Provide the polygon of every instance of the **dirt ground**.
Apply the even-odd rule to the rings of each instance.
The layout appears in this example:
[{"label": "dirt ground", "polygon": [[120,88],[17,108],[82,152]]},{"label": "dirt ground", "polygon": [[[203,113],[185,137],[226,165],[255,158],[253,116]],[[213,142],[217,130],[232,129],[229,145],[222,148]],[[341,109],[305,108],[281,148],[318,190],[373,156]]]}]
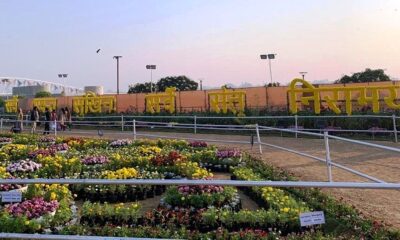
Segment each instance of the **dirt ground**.
[{"label": "dirt ground", "polygon": [[[333,162],[340,163],[351,168],[388,182],[400,182],[400,154],[395,152],[388,151],[335,140],[330,140],[331,158]],[[396,229],[400,229],[400,191],[394,190],[346,189],[324,189],[323,191],[327,192],[339,199],[354,206],[358,209],[365,215],[377,220],[381,220]],[[249,144],[226,144],[214,143],[221,146],[234,147],[250,152],[254,156],[259,158],[268,163],[286,170],[290,172],[302,180],[313,181],[327,181],[327,170],[325,164],[308,158],[274,148],[270,147],[263,147],[263,154],[259,154],[257,145],[252,146]],[[263,142],[297,150],[319,157],[325,158],[325,149],[323,139],[311,139],[268,136],[262,136]],[[154,132],[148,133],[140,131],[139,134],[151,134],[174,138],[200,138],[206,140],[218,139],[218,140],[241,141],[250,141],[250,136],[240,136],[209,134],[173,133],[163,132],[156,133]],[[367,180],[345,171],[334,167],[332,171],[334,181],[353,181],[366,182]],[[109,138],[132,138],[132,133],[110,132],[104,131],[104,137]],[[91,131],[80,133],[72,131],[59,134],[64,135],[70,135],[97,136],[97,131]],[[396,144],[392,142],[379,141],[375,143],[399,148],[400,144]]]}]

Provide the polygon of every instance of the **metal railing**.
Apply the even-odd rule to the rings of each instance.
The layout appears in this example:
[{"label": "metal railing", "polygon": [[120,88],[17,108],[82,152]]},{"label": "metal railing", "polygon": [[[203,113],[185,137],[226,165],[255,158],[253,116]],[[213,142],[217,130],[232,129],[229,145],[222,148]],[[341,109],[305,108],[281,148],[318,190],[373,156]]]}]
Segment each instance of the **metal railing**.
[{"label": "metal railing", "polygon": [[[154,138],[173,138],[200,141],[242,144],[258,144],[260,155],[263,151],[263,146],[274,148],[322,162],[326,164],[327,170],[327,182],[307,181],[250,181],[228,180],[190,180],[186,179],[176,180],[154,179],[137,179],[119,180],[97,179],[0,179],[0,184],[30,184],[39,183],[50,184],[54,183],[59,184],[103,184],[107,185],[112,184],[137,185],[208,185],[235,186],[260,186],[310,188],[346,188],[369,189],[400,189],[400,183],[388,183],[382,180],[334,162],[331,158],[329,139],[347,142],[394,152],[400,153],[400,149],[392,147],[330,135],[326,130],[323,134],[313,132],[301,131],[294,129],[284,129],[265,126],[259,126],[258,124],[245,126],[241,125],[223,125],[201,124],[173,124],[167,123],[169,128],[178,128],[193,129],[195,134],[197,129],[207,129],[212,130],[216,129],[244,131],[252,131],[256,136],[256,141],[251,140],[247,141],[189,137],[168,136],[144,133],[138,133],[137,127],[146,128],[151,128],[161,124],[157,122],[138,121],[134,118],[130,123],[124,122],[125,132],[119,132],[136,139],[139,137]],[[285,147],[263,142],[260,135],[260,131],[278,131],[290,133],[298,135],[302,134],[316,137],[323,138],[325,149],[325,158],[323,158]],[[28,234],[6,233],[0,233],[0,238],[27,239],[101,239],[109,240],[120,239],[141,239],[139,238],[122,238],[81,236]],[[343,170],[372,181],[374,182],[334,182],[332,174],[332,167],[336,167]],[[73,133],[87,133],[90,131],[75,131]],[[132,132],[127,132],[126,128],[132,126]],[[53,134],[57,135],[57,129],[55,129]]]},{"label": "metal railing", "polygon": [[[101,124],[101,127],[115,128],[119,128],[123,131],[126,131],[128,127],[133,126],[129,123],[134,119],[138,120],[143,119],[156,119],[160,120],[173,119],[186,120],[191,122],[191,125],[194,125],[193,132],[196,133],[209,125],[213,125],[214,126],[213,130],[225,130],[227,125],[224,125],[223,129],[218,129],[215,124],[200,124],[200,120],[232,119],[263,120],[284,120],[293,122],[293,124],[285,127],[277,127],[279,128],[321,133],[321,134],[325,131],[333,133],[359,133],[370,134],[373,140],[376,134],[384,134],[384,133],[393,135],[393,141],[397,143],[398,141],[398,131],[397,127],[399,116],[393,115],[349,115],[313,116],[291,115],[293,116],[244,116],[240,117],[232,116],[173,116],[146,116],[124,115],[112,115],[110,116],[96,116],[74,117],[72,118],[74,127],[88,127]],[[370,127],[367,129],[345,129],[326,126],[322,126],[318,128],[305,128],[299,121],[302,119],[342,119],[385,119],[391,121],[391,129],[375,127]],[[0,115],[0,131],[3,131],[3,123],[10,123],[15,122],[15,115],[4,115]],[[172,123],[158,122],[154,121],[153,128],[170,128]],[[30,123],[28,114],[24,118],[23,123],[26,127]],[[181,129],[189,129],[190,127],[185,127],[185,123],[173,123],[173,124],[181,126]],[[230,130],[237,130],[236,126],[241,126],[239,125],[229,125],[233,128]],[[294,136],[298,138],[298,133],[294,131]]]}]

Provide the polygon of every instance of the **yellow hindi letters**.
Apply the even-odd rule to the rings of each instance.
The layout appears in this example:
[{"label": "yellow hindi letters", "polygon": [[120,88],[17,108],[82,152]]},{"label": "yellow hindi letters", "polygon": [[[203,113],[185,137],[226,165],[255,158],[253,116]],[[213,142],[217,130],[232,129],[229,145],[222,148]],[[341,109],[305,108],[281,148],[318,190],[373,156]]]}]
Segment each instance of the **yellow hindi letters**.
[{"label": "yellow hindi letters", "polygon": [[164,93],[147,94],[145,97],[146,107],[146,112],[153,113],[159,113],[163,107],[164,110],[170,113],[174,113],[175,111],[175,106],[176,88],[174,87],[170,87],[166,89]]},{"label": "yellow hindi letters", "polygon": [[15,96],[11,99],[5,100],[5,111],[8,113],[16,113],[18,110],[18,97]]},{"label": "yellow hindi letters", "polygon": [[89,113],[102,113],[104,109],[104,111],[109,113],[116,110],[116,97],[114,96],[97,96],[95,93],[91,92],[87,92],[86,95],[77,97],[73,97],[72,101],[73,105],[73,110],[76,114],[83,115]]},{"label": "yellow hindi letters", "polygon": [[45,112],[46,106],[50,111],[52,110],[56,110],[57,108],[57,98],[34,98],[32,102],[32,105],[37,107],[40,112]]},{"label": "yellow hindi letters", "polygon": [[243,115],[244,114],[245,106],[245,95],[246,97],[245,91],[240,91],[228,90],[225,88],[223,88],[222,91],[214,92],[208,94],[209,96],[210,110],[218,113],[223,112],[221,113],[226,113],[230,111],[235,114]]},{"label": "yellow hindi letters", "polygon": [[[380,109],[380,91],[389,93],[389,96],[383,98],[383,100],[389,108],[396,109],[400,109],[400,104],[396,104],[397,94],[397,90],[400,86],[391,85],[377,86],[331,87],[319,87],[317,88],[308,82],[302,79],[294,79],[289,86],[289,103],[290,111],[294,114],[298,112],[298,101],[304,105],[309,105],[312,100],[315,113],[319,114],[321,110],[321,102],[326,102],[326,104],[331,110],[337,114],[343,113],[342,111],[338,106],[339,99],[343,99],[345,103],[345,112],[350,116],[352,112],[353,93],[359,97],[355,99],[357,103],[363,106],[371,104],[373,113],[379,113]],[[296,87],[296,83],[301,83],[302,87]],[[297,100],[299,94],[301,94],[300,101]],[[322,93],[324,93],[322,99],[321,98]]]}]

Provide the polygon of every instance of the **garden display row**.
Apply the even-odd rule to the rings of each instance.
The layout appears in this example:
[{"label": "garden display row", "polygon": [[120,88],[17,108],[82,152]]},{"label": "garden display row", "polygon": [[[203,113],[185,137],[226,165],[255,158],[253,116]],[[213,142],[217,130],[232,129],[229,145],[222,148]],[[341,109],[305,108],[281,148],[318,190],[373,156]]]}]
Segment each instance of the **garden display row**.
[{"label": "garden display row", "polygon": [[[187,186],[183,184],[176,186],[114,185],[83,185],[33,184],[27,185],[1,184],[0,191],[20,191],[22,195],[22,203],[0,203],[0,232],[95,235],[104,236],[205,239],[361,239],[393,239],[400,238],[399,232],[391,231],[382,223],[365,218],[355,209],[337,201],[315,189],[284,189],[269,187],[235,187],[206,185],[202,186]],[[216,172],[225,172],[235,180],[295,180],[293,177],[264,163],[237,149],[218,148],[203,142],[190,142],[178,140],[141,140],[133,141],[129,139],[107,140],[101,139],[40,137],[31,135],[2,135],[0,139],[5,143],[0,149],[0,178],[6,179],[23,178],[85,178],[108,179],[202,179],[211,180]],[[300,227],[299,214],[316,210],[325,212],[326,224],[306,227]],[[161,197],[151,210],[142,199],[154,200],[156,195]],[[243,201],[255,201],[257,209],[250,210],[243,207]],[[241,194],[247,194],[251,200],[241,200]]]}]

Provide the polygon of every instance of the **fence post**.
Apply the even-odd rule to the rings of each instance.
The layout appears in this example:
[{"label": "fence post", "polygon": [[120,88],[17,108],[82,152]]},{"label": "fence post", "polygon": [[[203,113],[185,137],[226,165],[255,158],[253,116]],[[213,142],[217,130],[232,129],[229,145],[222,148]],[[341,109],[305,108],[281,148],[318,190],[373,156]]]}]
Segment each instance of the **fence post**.
[{"label": "fence post", "polygon": [[3,118],[1,118],[0,121],[0,132],[3,132]]},{"label": "fence post", "polygon": [[197,134],[197,117],[198,116],[194,115],[194,134]]},{"label": "fence post", "polygon": [[298,132],[297,134],[298,128],[298,115],[297,114],[293,117],[295,117],[295,132],[296,130],[295,134],[295,138],[298,138]]},{"label": "fence post", "polygon": [[121,115],[121,130],[124,131],[124,117],[125,116]]},{"label": "fence post", "polygon": [[395,143],[399,142],[398,141],[397,131],[396,120],[396,115],[394,114],[392,115],[393,123],[393,130]]},{"label": "fence post", "polygon": [[329,182],[332,182],[332,170],[330,152],[329,142],[328,131],[324,131],[324,138],[326,154],[326,158],[327,170],[328,178]]},{"label": "fence post", "polygon": [[257,139],[259,146],[259,151],[261,155],[262,153],[262,148],[260,136],[258,123],[257,125],[256,123],[256,131]]},{"label": "fence post", "polygon": [[133,130],[134,140],[136,140],[137,139],[136,134],[136,121],[137,120],[133,119]]},{"label": "fence post", "polygon": [[57,120],[54,120],[54,135],[57,136]]}]

